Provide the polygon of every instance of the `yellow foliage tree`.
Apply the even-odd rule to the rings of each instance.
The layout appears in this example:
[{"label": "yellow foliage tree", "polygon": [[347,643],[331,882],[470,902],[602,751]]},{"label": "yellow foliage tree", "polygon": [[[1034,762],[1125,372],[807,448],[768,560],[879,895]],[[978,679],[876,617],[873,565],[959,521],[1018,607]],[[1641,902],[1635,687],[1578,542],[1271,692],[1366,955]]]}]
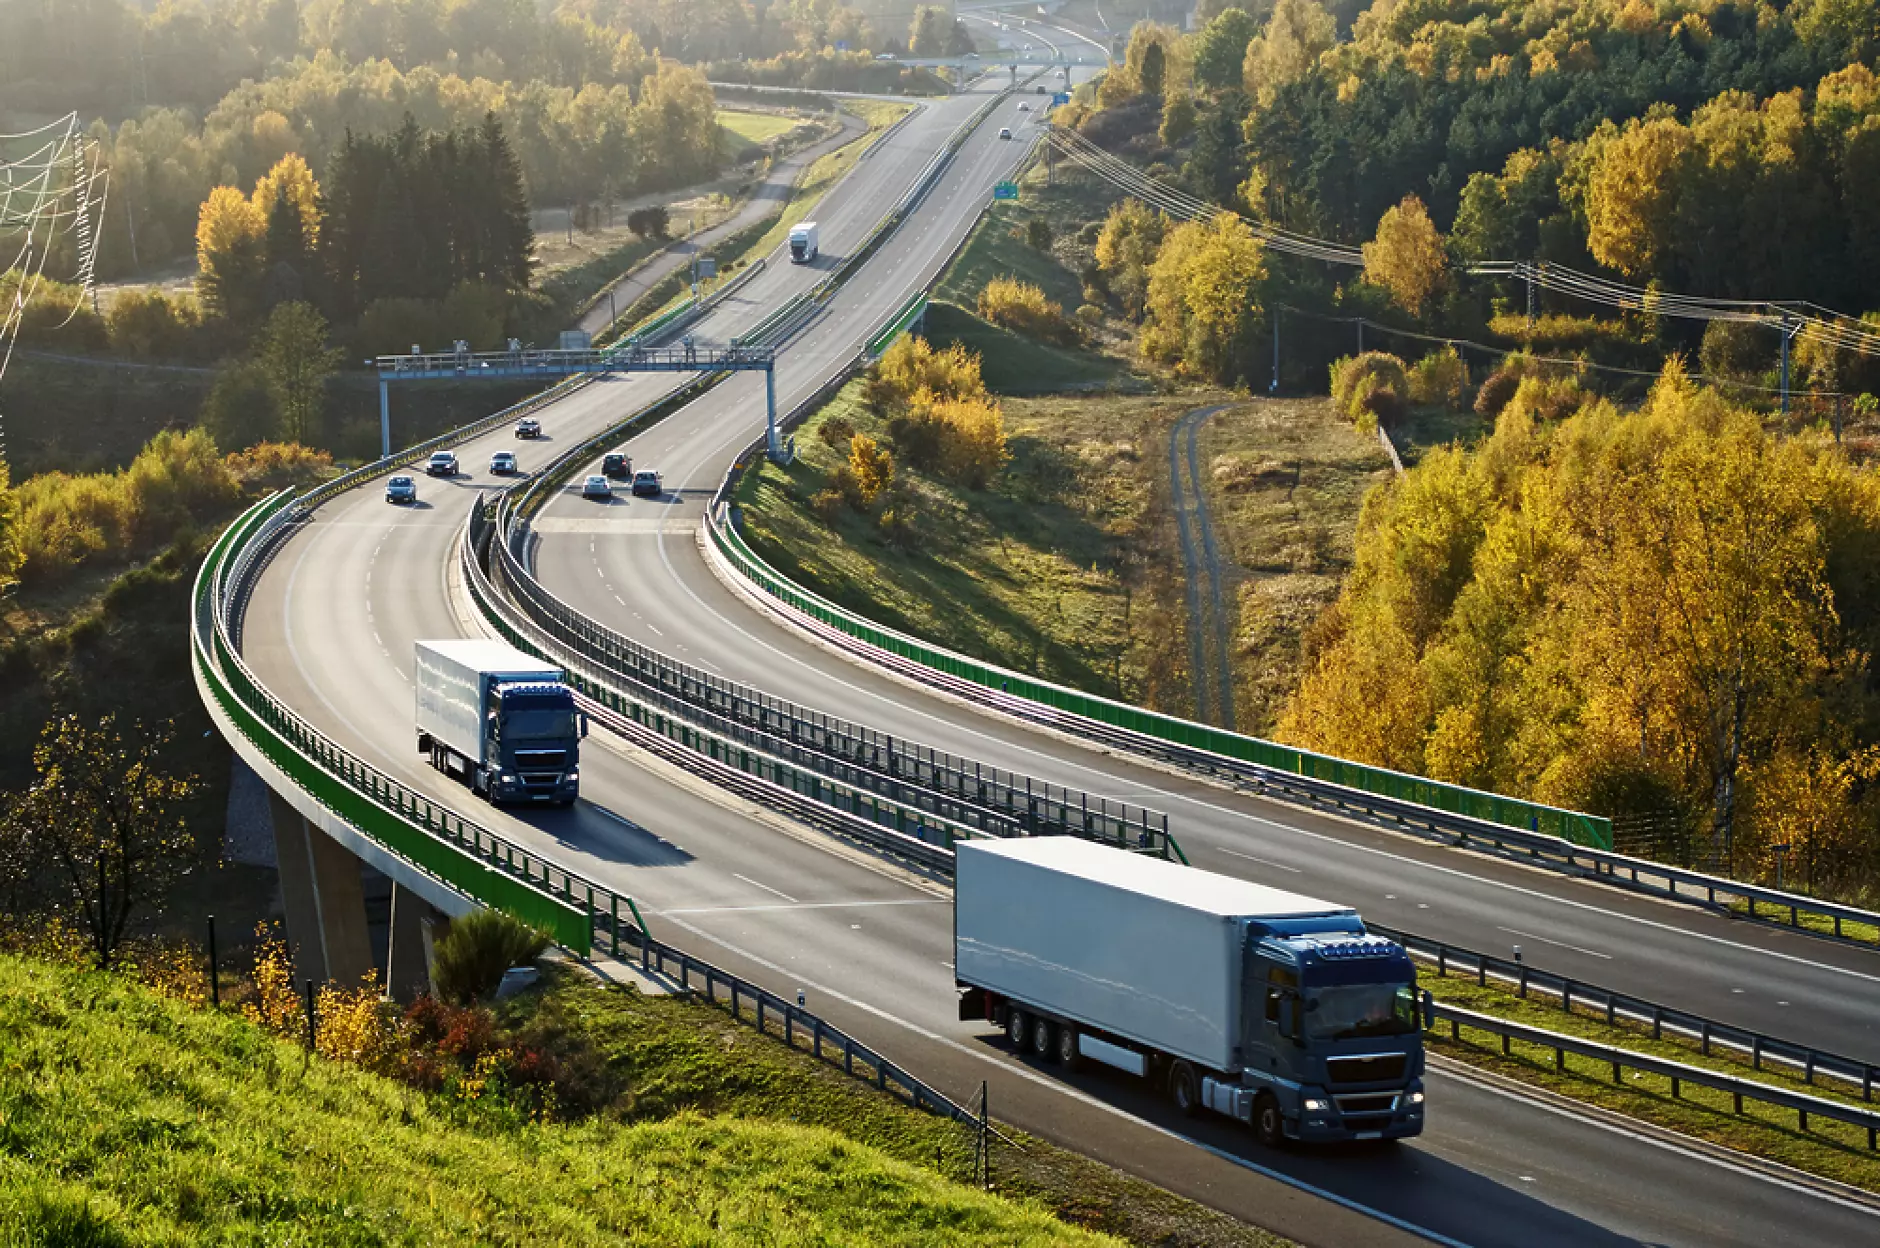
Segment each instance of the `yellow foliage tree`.
[{"label": "yellow foliage tree", "polygon": [[1591,172],[1584,199],[1588,225],[1587,247],[1598,261],[1629,275],[1642,275],[1656,270],[1671,252],[1674,242],[1682,183],[1698,147],[1690,130],[1672,116],[1630,122],[1622,133],[1602,148]]},{"label": "yellow foliage tree", "polygon": [[869,435],[857,432],[851,439],[848,464],[854,483],[856,497],[862,509],[872,508],[878,497],[890,486],[894,478],[894,462],[890,452]]},{"label": "yellow foliage tree", "polygon": [[215,187],[200,209],[196,238],[199,268],[198,293],[204,307],[215,314],[233,319],[251,316],[258,312],[259,286],[263,264],[266,215],[236,187]]},{"label": "yellow foliage tree", "polygon": [[1380,219],[1375,239],[1362,247],[1366,280],[1389,291],[1398,304],[1414,315],[1420,315],[1429,301],[1442,289],[1446,276],[1446,258],[1441,234],[1437,231],[1421,200],[1409,194],[1396,206],[1386,211]]},{"label": "yellow foliage tree", "polygon": [[1055,342],[1074,342],[1077,336],[1074,328],[1064,318],[1061,305],[1047,299],[1040,287],[1009,277],[994,277],[981,292],[976,303],[978,314],[989,322],[1030,337]]},{"label": "yellow foliage tree", "polygon": [[1185,223],[1169,232],[1149,270],[1146,303],[1147,319],[1139,345],[1146,357],[1175,366],[1184,373],[1223,382],[1234,380],[1243,365],[1246,335],[1261,315],[1260,289],[1266,277],[1263,247],[1242,219],[1224,213],[1210,220]]},{"label": "yellow foliage tree", "polygon": [[289,153],[283,157],[257,182],[251,203],[265,230],[267,219],[277,200],[283,193],[299,214],[303,236],[310,246],[317,241],[321,222],[320,189],[307,162],[298,153]]},{"label": "yellow foliage tree", "polygon": [[1144,311],[1149,266],[1153,263],[1171,224],[1167,216],[1134,199],[1125,199],[1112,207],[1101,229],[1095,246],[1094,257],[1113,295],[1132,317],[1140,317]]}]

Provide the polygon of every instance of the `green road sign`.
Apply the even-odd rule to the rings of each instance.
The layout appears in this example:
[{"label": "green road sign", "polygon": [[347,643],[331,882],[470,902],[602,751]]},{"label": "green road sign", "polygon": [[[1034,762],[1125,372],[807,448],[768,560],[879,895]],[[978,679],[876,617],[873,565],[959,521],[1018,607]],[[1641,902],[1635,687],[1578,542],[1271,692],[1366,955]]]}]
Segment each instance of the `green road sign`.
[{"label": "green road sign", "polygon": [[996,184],[993,190],[993,199],[998,200],[1017,200],[1019,196],[1018,187],[1016,183],[1008,181],[1003,181]]}]

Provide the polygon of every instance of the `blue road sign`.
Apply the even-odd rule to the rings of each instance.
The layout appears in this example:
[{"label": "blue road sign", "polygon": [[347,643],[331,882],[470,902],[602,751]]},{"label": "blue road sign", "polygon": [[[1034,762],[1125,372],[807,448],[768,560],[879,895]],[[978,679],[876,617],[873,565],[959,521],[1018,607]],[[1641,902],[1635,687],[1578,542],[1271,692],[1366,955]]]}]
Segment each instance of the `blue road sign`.
[{"label": "blue road sign", "polygon": [[1018,186],[1014,182],[1004,181],[995,184],[992,197],[996,200],[1017,200],[1019,196]]},{"label": "blue road sign", "polygon": [[1071,102],[1071,94],[1064,92],[1058,92],[1052,98],[1053,105],[1063,105]]},{"label": "blue road sign", "polygon": [[837,41],[834,48],[838,51],[846,51],[850,50],[850,45],[845,41]]}]

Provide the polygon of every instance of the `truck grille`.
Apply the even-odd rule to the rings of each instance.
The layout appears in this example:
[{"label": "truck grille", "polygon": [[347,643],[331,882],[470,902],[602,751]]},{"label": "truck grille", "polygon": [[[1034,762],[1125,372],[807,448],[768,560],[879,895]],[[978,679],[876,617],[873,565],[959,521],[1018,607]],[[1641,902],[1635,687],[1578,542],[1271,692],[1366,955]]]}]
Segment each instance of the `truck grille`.
[{"label": "truck grille", "polygon": [[518,768],[534,771],[548,770],[559,771],[565,769],[566,750],[517,750],[515,755]]},{"label": "truck grille", "polygon": [[1333,1098],[1342,1116],[1349,1118],[1356,1116],[1388,1115],[1394,1111],[1398,1097],[1396,1092],[1378,1094],[1342,1095]]},{"label": "truck grille", "polygon": [[1406,1055],[1398,1053],[1328,1057],[1327,1062],[1329,1081],[1335,1085],[1400,1081],[1405,1074]]}]

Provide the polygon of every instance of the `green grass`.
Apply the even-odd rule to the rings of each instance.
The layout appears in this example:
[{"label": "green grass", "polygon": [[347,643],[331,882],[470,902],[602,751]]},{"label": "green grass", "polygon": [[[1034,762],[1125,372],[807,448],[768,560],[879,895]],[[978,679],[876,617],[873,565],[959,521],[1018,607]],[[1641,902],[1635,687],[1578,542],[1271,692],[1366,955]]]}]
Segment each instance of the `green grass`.
[{"label": "green grass", "polygon": [[[1668,1079],[1627,1069],[1616,1086],[1608,1063],[1569,1055],[1565,1071],[1555,1070],[1553,1049],[1513,1042],[1510,1055],[1502,1056],[1499,1037],[1463,1027],[1461,1043],[1451,1039],[1447,1023],[1428,1035],[1431,1049],[1564,1095],[1723,1146],[1866,1189],[1880,1192],[1880,1155],[1867,1150],[1864,1130],[1815,1118],[1803,1133],[1793,1111],[1746,1101],[1744,1117],[1733,1114],[1730,1095],[1684,1085],[1674,1100]],[[1603,1011],[1562,1012],[1555,997],[1519,997],[1512,988],[1426,973],[1421,982],[1439,1001],[1534,1026],[1857,1105],[1859,1092],[1849,1093],[1845,1084],[1823,1079],[1810,1086],[1783,1067],[1769,1064],[1753,1070],[1746,1054],[1740,1060],[1717,1045],[1705,1056],[1697,1042],[1672,1035],[1654,1040],[1648,1024],[1604,1023]]]},{"label": "green grass", "polygon": [[[1822,935],[1834,936],[1870,945],[1880,942],[1880,928],[1872,924],[1843,919],[1838,926],[1832,917],[1808,913],[1804,907],[1798,911],[1796,924],[1789,924],[1787,910],[1758,902],[1755,921],[1786,926],[1795,926],[1804,931]],[[1748,900],[1738,899],[1730,904],[1730,910],[1745,917],[1750,915]],[[1865,899],[1844,903],[1858,906],[1871,904]]]},{"label": "green grass", "polygon": [[771,113],[726,109],[720,109],[716,116],[721,130],[741,141],[746,146],[757,146],[788,132],[803,123],[793,117]]},{"label": "green grass", "polygon": [[134,1244],[233,1240],[413,1244],[566,1243],[823,1243],[827,1242],[1060,1244],[1103,1242],[1056,1221],[1039,1208],[980,1193],[820,1126],[686,1113],[655,1119],[515,1126],[347,1067],[306,1059],[296,1047],[227,1016],[198,1013],[117,979],[0,957],[0,1029],[7,1058],[0,1074],[0,1239],[14,1243]]},{"label": "green grass", "polygon": [[795,435],[799,459],[787,469],[767,464],[745,476],[739,490],[747,532],[760,553],[788,574],[855,611],[968,654],[1095,692],[1161,707],[1187,701],[1179,621],[1169,610],[1181,600],[1167,560],[1142,557],[1145,551],[1169,548],[1165,461],[1159,456],[1169,424],[1196,401],[1152,396],[1004,399],[1011,463],[986,491],[965,490],[897,466],[916,489],[918,518],[912,551],[888,545],[871,517],[844,511],[832,530],[807,504],[847,452],[825,444],[817,431],[837,418],[883,438],[882,422],[864,408],[858,382],[846,388]]},{"label": "green grass", "polygon": [[1091,1225],[1115,1225],[1142,1243],[1272,1246],[1280,1241],[1034,1140],[1000,1154],[997,1196],[951,1181],[971,1164],[966,1135],[731,1022],[720,1009],[607,988],[555,967],[545,989],[506,1003],[503,1013],[538,1036],[572,1032],[592,1041],[619,1096],[611,1110],[576,1123],[528,1123],[484,1100],[449,1099],[315,1057],[230,1015],[190,1009],[119,978],[0,955],[0,1243],[114,1245],[211,1242],[394,1244],[1075,1244],[1119,1242],[1055,1218],[1047,1200]]},{"label": "green grass", "polygon": [[1255,399],[1234,405],[1212,417],[1201,431],[1199,446],[1203,482],[1233,584],[1228,587],[1236,620],[1233,642],[1236,726],[1240,731],[1268,735],[1301,676],[1302,636],[1337,595],[1351,564],[1358,512],[1366,491],[1388,479],[1389,464],[1376,441],[1359,433],[1324,399]]},{"label": "green grass", "polygon": [[1144,389],[1120,362],[1099,354],[1037,342],[981,319],[972,311],[948,302],[933,302],[927,309],[923,334],[936,348],[958,342],[981,356],[983,378],[988,388],[1001,395],[1036,395],[1081,390]]}]

